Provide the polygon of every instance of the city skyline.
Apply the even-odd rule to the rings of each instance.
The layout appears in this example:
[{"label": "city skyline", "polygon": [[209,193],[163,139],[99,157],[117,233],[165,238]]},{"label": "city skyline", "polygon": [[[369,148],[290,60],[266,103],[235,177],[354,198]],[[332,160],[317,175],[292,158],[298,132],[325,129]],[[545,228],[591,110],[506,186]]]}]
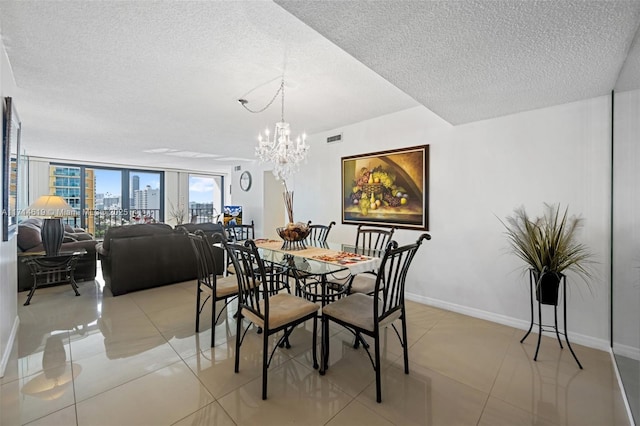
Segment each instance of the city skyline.
[{"label": "city skyline", "polygon": [[[173,209],[172,201],[168,200],[169,205],[165,206],[165,212],[161,211],[164,194],[160,191],[162,172],[141,172],[112,169],[104,169],[89,167],[80,167],[64,165],[50,166],[50,183],[52,192],[63,197],[78,213],[73,219],[74,226],[80,225],[95,235],[103,235],[107,227],[129,223],[147,223],[165,219],[164,215],[174,214],[166,208]],[[178,200],[174,201],[180,209],[192,209],[188,214],[200,216],[200,220],[213,220],[222,208],[216,204],[221,203],[223,176],[194,175],[188,174],[188,199],[178,193]],[[122,195],[123,189],[130,194],[125,199]],[[129,182],[123,182],[123,176],[128,176]],[[81,216],[80,211],[84,212]]]},{"label": "city skyline", "polygon": [[[189,176],[189,196],[188,200],[182,200],[187,204],[192,202],[197,203],[214,203],[215,179],[218,177],[210,176]],[[121,197],[122,187],[121,178],[122,174],[120,170],[94,169],[96,194],[104,194],[105,198],[109,193],[109,198],[117,197]],[[143,189],[149,186],[153,189],[159,189],[160,185],[159,175],[156,173],[135,172],[130,174],[131,177],[135,176],[139,176],[139,188]],[[132,182],[130,182],[130,190],[132,191]]]}]

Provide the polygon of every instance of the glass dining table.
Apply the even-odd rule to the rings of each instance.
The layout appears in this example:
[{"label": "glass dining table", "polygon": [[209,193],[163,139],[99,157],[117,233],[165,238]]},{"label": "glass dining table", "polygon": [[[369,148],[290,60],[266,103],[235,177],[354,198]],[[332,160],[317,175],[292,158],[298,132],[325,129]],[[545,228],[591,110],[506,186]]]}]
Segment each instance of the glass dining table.
[{"label": "glass dining table", "polygon": [[[318,303],[323,307],[328,303],[347,294],[350,277],[359,273],[378,270],[381,260],[378,253],[360,254],[355,246],[346,244],[334,243],[308,242],[303,248],[292,250],[283,248],[282,241],[267,239],[255,239],[255,244],[260,250],[263,261],[280,266],[287,269],[296,282],[296,294]],[[321,336],[320,365],[314,364],[314,368],[319,368],[319,373],[323,376],[328,366],[326,360],[328,359],[324,344],[324,327],[321,325]],[[314,352],[314,360],[317,359]]]}]

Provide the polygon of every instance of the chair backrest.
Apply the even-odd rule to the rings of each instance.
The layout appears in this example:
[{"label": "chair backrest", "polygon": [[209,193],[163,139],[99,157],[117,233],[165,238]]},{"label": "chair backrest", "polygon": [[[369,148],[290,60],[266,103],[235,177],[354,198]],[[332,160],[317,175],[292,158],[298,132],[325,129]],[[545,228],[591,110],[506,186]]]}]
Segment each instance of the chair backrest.
[{"label": "chair backrest", "polygon": [[238,243],[228,242],[218,234],[214,234],[213,239],[222,243],[226,249],[228,258],[235,268],[239,291],[239,303],[242,307],[250,312],[264,321],[265,327],[268,327],[268,314],[269,310],[268,289],[268,285],[260,285],[267,282],[266,274],[263,261],[253,240],[248,240]]},{"label": "chair backrest", "polygon": [[230,223],[227,227],[229,238],[235,241],[242,241],[251,239],[255,239],[255,232],[254,223],[252,220],[250,224],[242,224]]},{"label": "chair backrest", "polygon": [[215,291],[216,287],[216,263],[213,248],[203,231],[198,230],[194,233],[187,233],[188,237],[190,241],[196,258],[198,283],[207,286]]},{"label": "chair backrest", "polygon": [[333,220],[329,225],[313,224],[309,220],[308,225],[310,232],[306,239],[307,241],[314,242],[325,243],[332,226],[336,224]]},{"label": "chair backrest", "polygon": [[376,324],[387,319],[391,322],[398,317],[404,304],[405,282],[408,271],[417,251],[422,243],[424,239],[431,240],[429,233],[424,233],[419,237],[415,243],[410,244],[399,247],[396,241],[390,241],[385,250],[378,272],[376,280],[374,296],[374,323]]},{"label": "chair backrest", "polygon": [[371,255],[375,256],[383,251],[391,240],[395,230],[395,227],[387,228],[366,227],[362,225],[359,225],[357,231],[356,243],[355,244],[357,252],[364,255]]}]

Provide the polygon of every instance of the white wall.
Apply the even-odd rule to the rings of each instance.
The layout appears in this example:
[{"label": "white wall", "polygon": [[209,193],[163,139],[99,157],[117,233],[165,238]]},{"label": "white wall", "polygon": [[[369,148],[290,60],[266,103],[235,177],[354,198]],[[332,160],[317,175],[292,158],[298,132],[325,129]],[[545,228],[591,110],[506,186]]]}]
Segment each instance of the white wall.
[{"label": "white wall", "polygon": [[[248,223],[254,220],[256,236],[266,237],[267,236],[274,236],[269,231],[264,229],[265,217],[265,211],[264,172],[267,168],[256,161],[244,163],[240,166],[240,170],[234,170],[231,175],[231,195],[227,204],[235,205],[239,205],[243,207],[243,222]],[[249,171],[252,176],[252,184],[250,190],[246,192],[240,189],[239,181],[240,175],[245,171]],[[273,212],[270,208],[266,216],[270,218]],[[284,212],[284,205],[281,210]]]},{"label": "white wall", "polygon": [[[262,178],[264,183],[263,188],[263,228],[260,236],[267,238],[279,239],[277,228],[283,227],[288,221],[283,195],[285,191],[282,181],[276,178],[271,171],[266,170],[262,172]],[[294,198],[295,201],[295,193]]]},{"label": "white wall", "polygon": [[[355,225],[341,225],[341,156],[426,144],[430,144],[430,232],[433,238],[425,243],[411,269],[407,286],[408,298],[522,328],[529,325],[529,304],[528,281],[521,274],[521,262],[513,255],[507,253],[507,244],[499,218],[504,218],[523,204],[531,215],[542,214],[543,202],[568,204],[571,213],[580,214],[587,220],[581,238],[595,253],[599,263],[596,267],[597,278],[589,288],[569,274],[568,320],[570,337],[576,342],[604,349],[608,348],[609,312],[610,130],[610,97],[593,99],[454,127],[444,122],[425,108],[419,107],[311,136],[309,161],[294,179],[296,219],[325,223],[335,220],[338,224],[330,235],[330,241],[355,241]],[[419,232],[400,229],[395,235],[400,244],[416,240]],[[325,144],[326,136],[343,132],[343,143]]]},{"label": "white wall", "polygon": [[[17,313],[17,254],[16,237],[6,242],[0,242],[0,377],[4,375],[5,370],[19,324],[19,319]],[[0,93],[1,97],[12,96],[15,86],[12,73],[4,46],[0,41]],[[0,188],[3,188],[2,176],[0,172]],[[15,101],[19,110],[19,100]],[[3,232],[0,225],[0,234]]]}]

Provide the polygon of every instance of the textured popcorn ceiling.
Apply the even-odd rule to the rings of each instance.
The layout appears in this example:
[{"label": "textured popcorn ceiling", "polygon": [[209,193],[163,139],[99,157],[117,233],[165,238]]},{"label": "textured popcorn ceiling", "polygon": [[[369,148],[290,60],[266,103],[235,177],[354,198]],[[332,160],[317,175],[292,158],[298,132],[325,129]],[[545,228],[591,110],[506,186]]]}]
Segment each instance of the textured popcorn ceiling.
[{"label": "textured popcorn ceiling", "polygon": [[640,1],[497,1],[475,0],[457,1],[307,2],[275,0],[280,5],[415,99],[451,123],[460,124],[542,107],[570,102],[610,93],[620,72],[640,20]]},{"label": "textured popcorn ceiling", "polygon": [[630,50],[615,86],[615,90],[620,91],[636,90],[640,89],[640,27],[637,32]]},{"label": "textured popcorn ceiling", "polygon": [[253,109],[263,108],[277,91],[284,68],[286,77],[285,100],[285,119],[290,122],[294,134],[319,132],[419,105],[416,101],[370,70],[272,2],[181,2],[175,1],[35,2],[1,1],[0,6],[0,28],[18,88],[13,95],[23,124],[23,141],[29,155],[130,164],[154,167],[183,168],[208,171],[242,163],[242,157],[253,161],[258,132],[280,120],[280,98],[262,114],[250,114],[236,100],[245,97]]},{"label": "textured popcorn ceiling", "polygon": [[[250,108],[261,109],[277,90],[281,73],[286,75],[285,119],[291,123],[293,132],[316,133],[423,104],[450,123],[457,124],[608,94],[617,80],[640,21],[640,1],[496,1],[415,1],[339,2],[249,1],[237,2],[119,1],[90,2],[0,1],[0,30],[18,88],[12,89],[3,83],[4,93],[14,95],[23,125],[23,141],[29,155],[208,171],[241,163],[242,158],[253,159],[257,133],[280,118],[279,100],[262,114],[250,114],[237,103],[238,98],[248,99]],[[630,71],[627,86],[637,82]]]}]

